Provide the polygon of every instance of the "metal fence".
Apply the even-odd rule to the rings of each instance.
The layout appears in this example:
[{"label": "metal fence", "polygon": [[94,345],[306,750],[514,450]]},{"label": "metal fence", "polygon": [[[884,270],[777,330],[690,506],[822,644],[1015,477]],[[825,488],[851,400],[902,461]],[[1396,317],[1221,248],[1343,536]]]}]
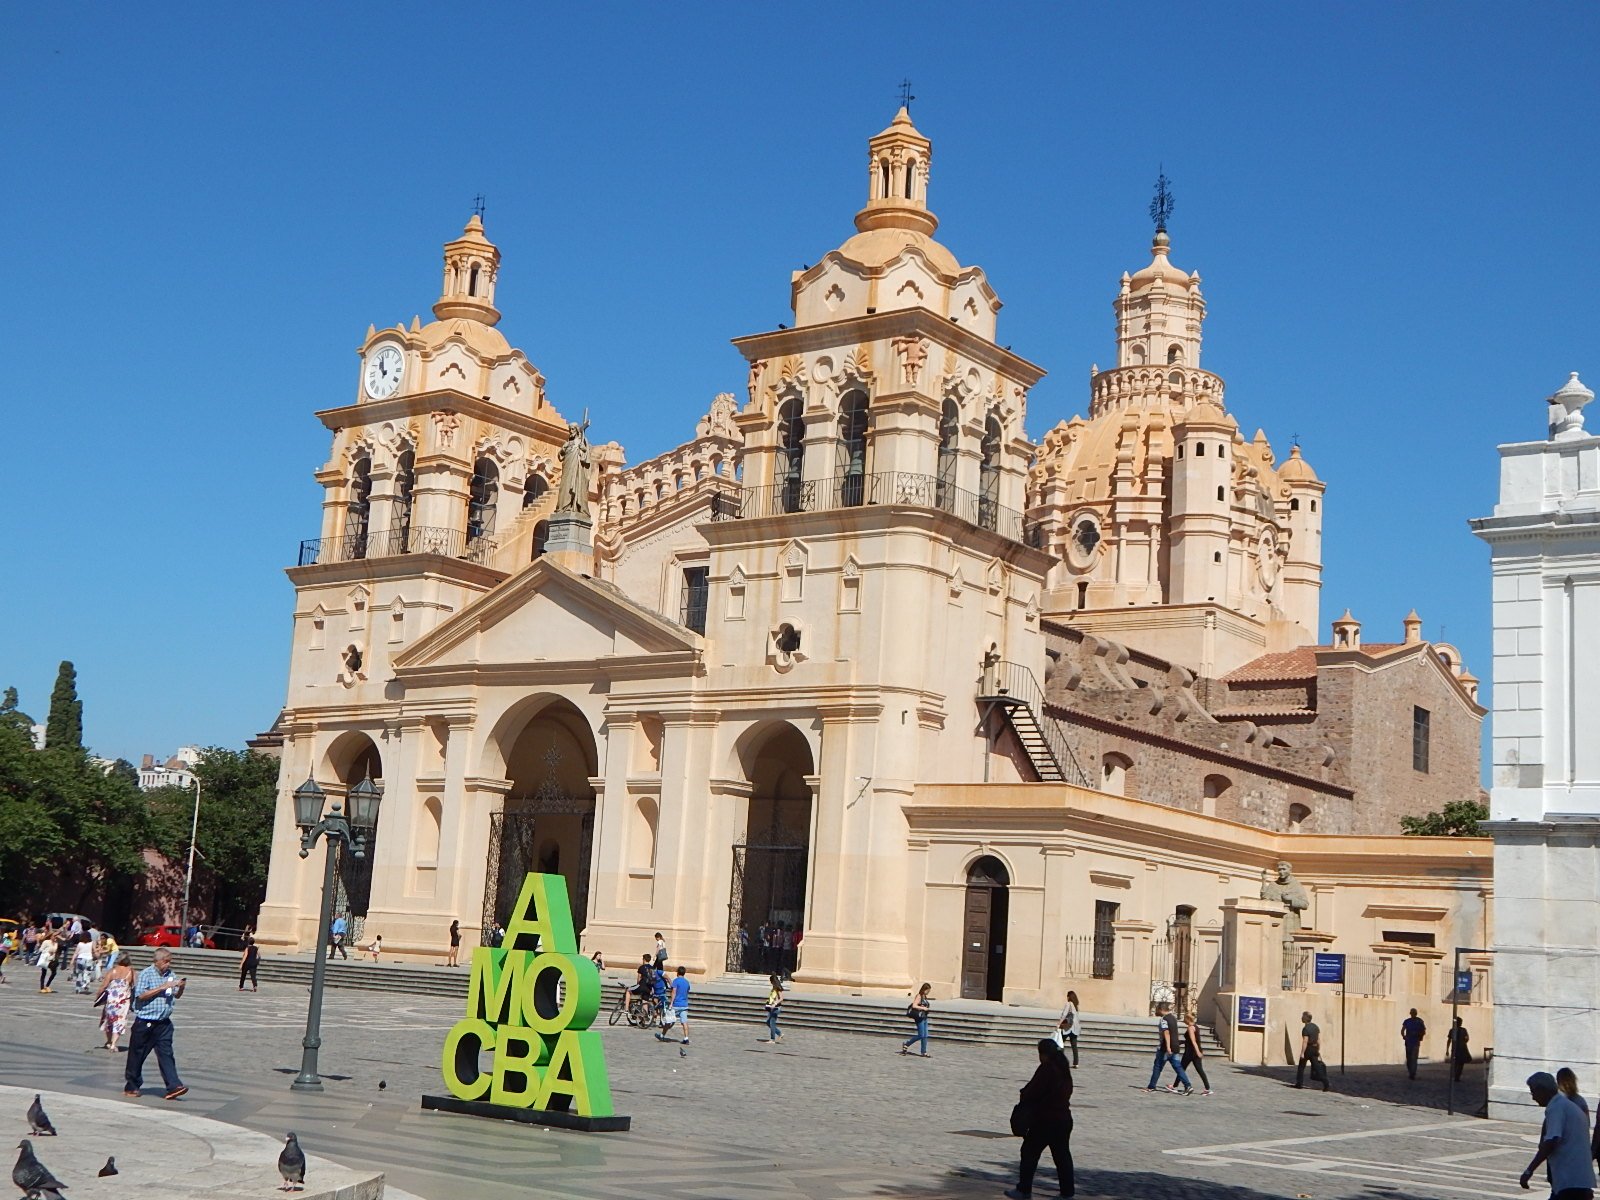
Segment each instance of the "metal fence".
[{"label": "metal fence", "polygon": [[[1351,996],[1386,997],[1392,994],[1395,981],[1388,961],[1375,956],[1345,954],[1344,990]],[[1314,991],[1321,987],[1337,989],[1340,985],[1318,985],[1315,980],[1315,952],[1306,948],[1299,953],[1292,979],[1294,991]]]},{"label": "metal fence", "polygon": [[485,537],[468,538],[466,532],[460,529],[428,527],[404,527],[394,530],[361,533],[328,538],[302,540],[297,564],[301,566],[392,557],[407,554],[433,554],[480,563],[486,562],[497,543]]},{"label": "metal fence", "polygon": [[1065,953],[1066,973],[1069,978],[1083,978],[1112,979],[1115,973],[1115,934],[1100,935],[1077,935],[1065,937]]}]

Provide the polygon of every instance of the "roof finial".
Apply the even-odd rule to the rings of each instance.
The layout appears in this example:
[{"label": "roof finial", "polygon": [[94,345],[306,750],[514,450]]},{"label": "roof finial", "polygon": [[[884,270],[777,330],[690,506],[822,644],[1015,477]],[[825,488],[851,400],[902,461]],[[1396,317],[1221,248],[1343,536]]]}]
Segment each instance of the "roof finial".
[{"label": "roof finial", "polygon": [[1164,174],[1164,168],[1158,168],[1159,171],[1155,194],[1149,209],[1150,215],[1154,223],[1158,234],[1166,233],[1174,202],[1168,179]]},{"label": "roof finial", "polygon": [[485,201],[485,196],[481,193],[475,196],[473,204],[473,214],[481,219],[484,214],[486,206]]},{"label": "roof finial", "polygon": [[904,78],[899,86],[900,106],[909,112],[909,106],[916,98],[911,90],[911,82],[908,78]]}]

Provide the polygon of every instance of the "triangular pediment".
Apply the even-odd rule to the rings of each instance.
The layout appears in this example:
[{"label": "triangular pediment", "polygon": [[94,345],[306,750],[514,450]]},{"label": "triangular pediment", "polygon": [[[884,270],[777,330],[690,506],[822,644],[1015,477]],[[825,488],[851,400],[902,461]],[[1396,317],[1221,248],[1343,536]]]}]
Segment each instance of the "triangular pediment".
[{"label": "triangular pediment", "polygon": [[631,600],[611,586],[573,572],[543,558],[413,643],[393,660],[396,670],[454,665],[583,662],[698,653],[702,642],[699,636]]}]

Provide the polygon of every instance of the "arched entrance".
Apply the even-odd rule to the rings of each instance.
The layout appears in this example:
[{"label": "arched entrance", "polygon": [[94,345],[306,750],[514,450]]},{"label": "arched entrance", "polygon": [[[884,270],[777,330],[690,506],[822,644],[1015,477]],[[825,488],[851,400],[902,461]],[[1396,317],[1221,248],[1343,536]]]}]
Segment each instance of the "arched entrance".
[{"label": "arched entrance", "polygon": [[733,846],[726,969],[731,972],[788,974],[796,965],[795,935],[804,933],[808,877],[812,798],[808,778],[814,770],[810,746],[799,730],[785,722],[757,735],[739,756],[750,787],[744,830]]},{"label": "arched entrance", "polygon": [[965,914],[963,924],[962,979],[962,998],[998,1001],[1003,999],[1009,896],[1009,875],[1003,863],[993,856],[985,856],[976,860],[968,870],[965,895]]},{"label": "arched entrance", "polygon": [[501,812],[492,817],[482,921],[485,929],[507,922],[525,875],[532,870],[566,877],[574,924],[580,933],[586,924],[596,797],[590,779],[598,774],[598,754],[594,737],[583,714],[567,700],[554,699],[537,710],[509,743],[504,766],[511,785]]},{"label": "arched entrance", "polygon": [[[383,821],[383,811],[380,805],[380,828],[369,835],[363,858],[355,859],[348,844],[340,841],[335,860],[334,914],[347,920],[347,946],[360,942],[370,904],[376,845]],[[327,764],[336,786],[329,788],[328,807],[336,800],[348,811],[346,798],[350,789],[368,777],[381,789],[383,782],[383,766],[380,753],[374,741],[365,733],[350,731],[339,736],[328,750]]]}]

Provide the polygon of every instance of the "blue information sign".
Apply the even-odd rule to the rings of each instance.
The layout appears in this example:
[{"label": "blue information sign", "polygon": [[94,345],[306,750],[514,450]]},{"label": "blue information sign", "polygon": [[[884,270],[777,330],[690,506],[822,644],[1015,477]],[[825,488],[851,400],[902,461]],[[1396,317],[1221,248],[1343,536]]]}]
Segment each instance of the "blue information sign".
[{"label": "blue information sign", "polygon": [[1267,1002],[1265,997],[1247,996],[1240,995],[1237,1001],[1238,1008],[1237,1025],[1241,1028],[1266,1028]]},{"label": "blue information sign", "polygon": [[1461,970],[1456,973],[1456,992],[1460,994],[1470,994],[1472,990],[1472,974],[1471,970]]},{"label": "blue information sign", "polygon": [[1319,984],[1329,983],[1343,984],[1345,976],[1345,955],[1341,953],[1319,953],[1314,955],[1314,981]]}]

